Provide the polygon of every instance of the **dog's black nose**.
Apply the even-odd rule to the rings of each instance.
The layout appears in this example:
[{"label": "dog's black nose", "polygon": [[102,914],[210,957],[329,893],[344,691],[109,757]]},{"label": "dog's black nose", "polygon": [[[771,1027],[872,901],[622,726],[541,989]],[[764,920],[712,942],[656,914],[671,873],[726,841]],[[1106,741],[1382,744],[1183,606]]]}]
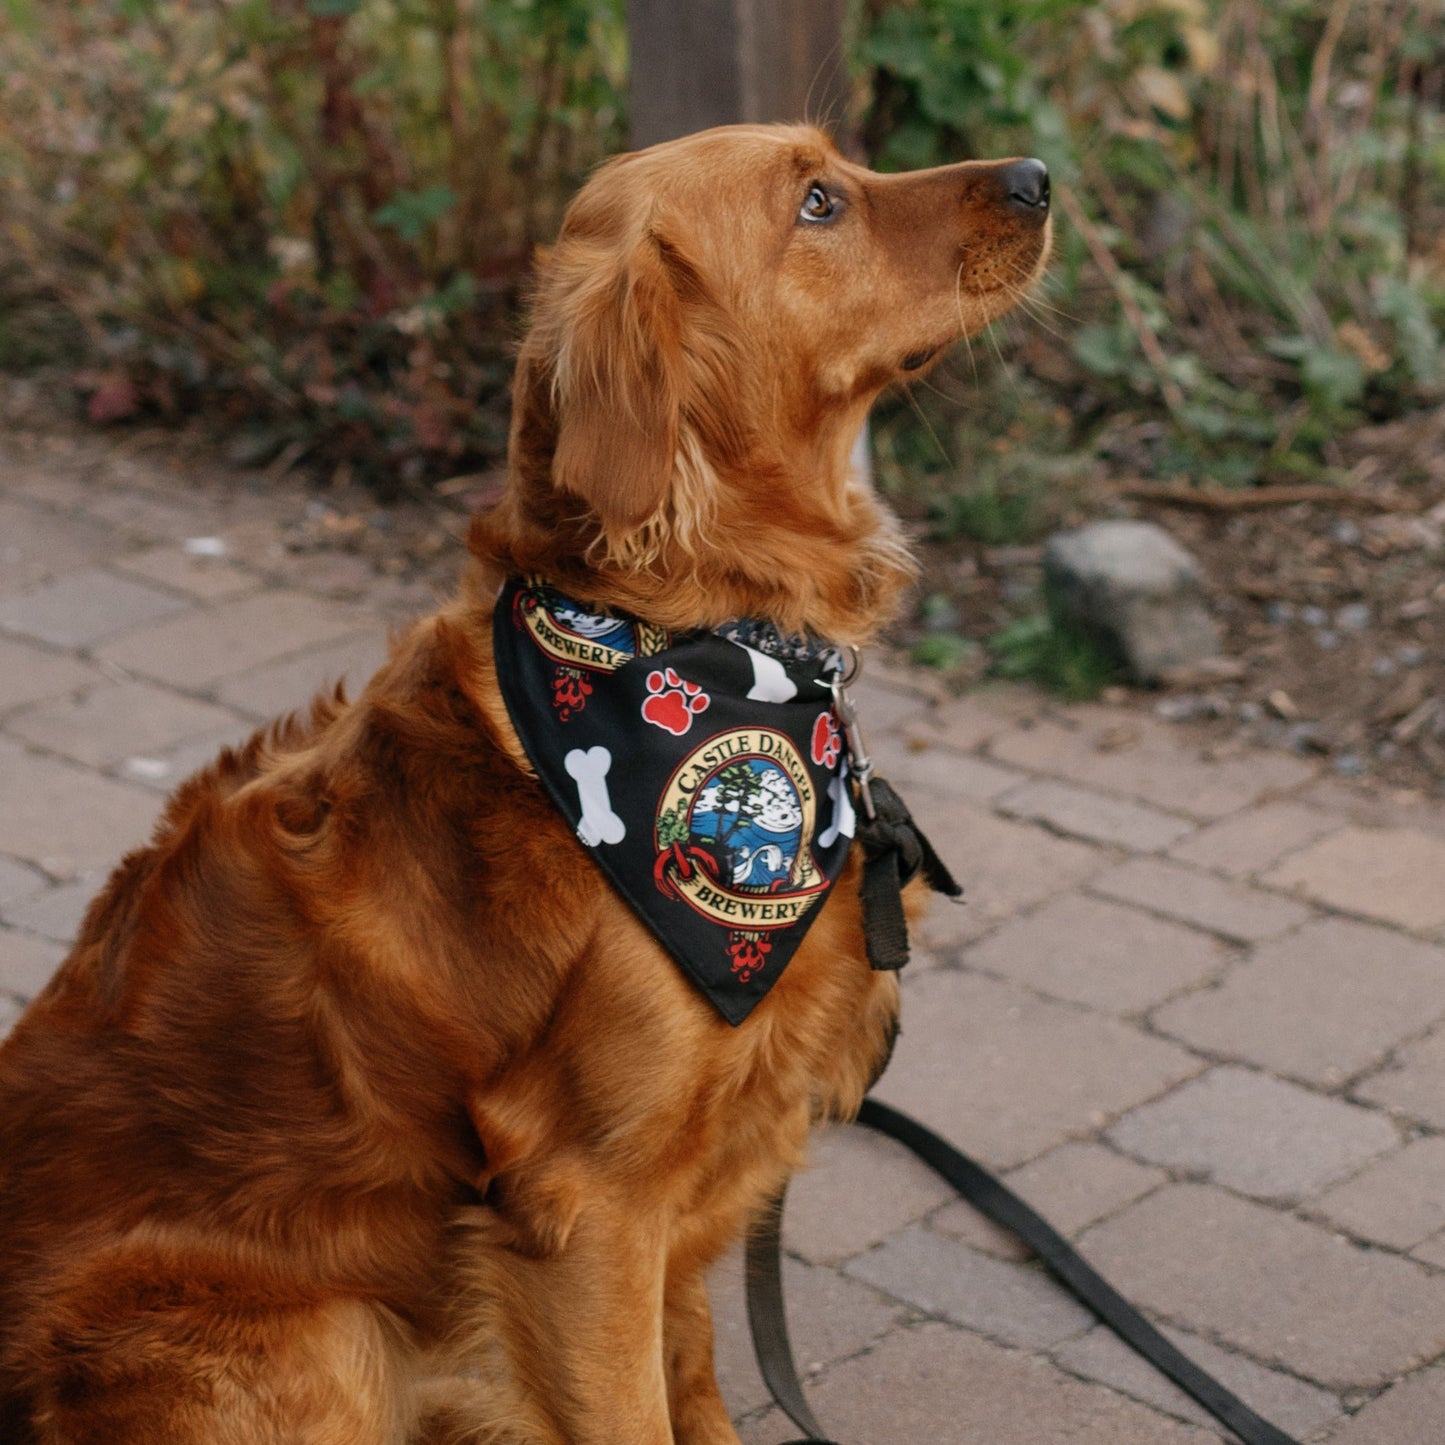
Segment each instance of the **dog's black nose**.
[{"label": "dog's black nose", "polygon": [[1047,167],[1038,159],[1023,159],[1010,164],[1004,171],[1000,179],[1008,202],[1019,209],[1043,214],[1048,211],[1050,204],[1050,182]]}]

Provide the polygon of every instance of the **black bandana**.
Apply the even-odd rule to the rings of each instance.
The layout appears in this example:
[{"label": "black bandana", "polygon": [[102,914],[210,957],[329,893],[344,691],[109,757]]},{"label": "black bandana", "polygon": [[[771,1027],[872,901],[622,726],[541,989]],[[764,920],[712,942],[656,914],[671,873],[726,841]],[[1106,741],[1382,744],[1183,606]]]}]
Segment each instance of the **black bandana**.
[{"label": "black bandana", "polygon": [[769,627],[748,623],[675,635],[632,618],[588,610],[545,585],[512,580],[502,589],[494,616],[494,641],[500,687],[513,724],[549,795],[623,897],[730,1024],[740,1024],[782,973],[846,861],[855,829],[843,737],[830,688],[842,665],[837,650],[811,639],[784,638]]}]

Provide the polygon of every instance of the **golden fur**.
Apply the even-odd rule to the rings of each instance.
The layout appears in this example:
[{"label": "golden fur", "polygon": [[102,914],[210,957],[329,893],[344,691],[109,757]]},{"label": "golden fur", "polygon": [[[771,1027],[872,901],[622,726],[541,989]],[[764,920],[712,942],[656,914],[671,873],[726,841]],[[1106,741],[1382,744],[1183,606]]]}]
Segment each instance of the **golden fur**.
[{"label": "golden fur", "polygon": [[[0,1050],[0,1437],[10,1445],[669,1445],[737,1445],[714,1380],[704,1271],[800,1160],[814,1119],[851,1114],[886,1057],[895,1027],[896,979],[869,970],[863,954],[856,855],[785,974],[742,1027],[730,1028],[691,986],[597,872],[528,769],[497,692],[490,642],[491,599],[505,574],[542,573],[574,596],[681,629],[747,615],[861,644],[890,616],[910,568],[894,524],[847,464],[869,402],[905,369],[1006,310],[1043,264],[1048,223],[1009,204],[998,164],[884,177],[849,164],[813,129],[740,127],[711,132],[612,162],[582,190],[542,276],[517,373],[509,491],[471,530],[474,558],[457,601],[412,628],[354,704],[335,696],[228,753],[175,794],[151,845],[126,858],[88,914],[76,948]],[[841,202],[829,225],[798,220],[799,206],[820,179]]]}]

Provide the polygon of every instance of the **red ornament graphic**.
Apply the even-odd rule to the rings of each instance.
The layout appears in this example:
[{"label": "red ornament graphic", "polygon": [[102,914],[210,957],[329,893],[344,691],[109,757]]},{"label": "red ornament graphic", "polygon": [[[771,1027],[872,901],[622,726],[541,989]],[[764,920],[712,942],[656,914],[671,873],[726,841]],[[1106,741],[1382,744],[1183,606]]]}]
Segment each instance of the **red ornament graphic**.
[{"label": "red ornament graphic", "polygon": [[651,672],[647,680],[648,696],[642,704],[642,715],[645,720],[679,737],[684,735],[690,730],[694,716],[706,710],[710,704],[710,697],[698,685],[684,680],[671,668]]},{"label": "red ornament graphic", "polygon": [[579,671],[568,668],[558,668],[553,681],[553,705],[557,709],[562,722],[567,722],[574,712],[580,712],[585,708],[587,700],[593,692],[593,684]]},{"label": "red ornament graphic", "polygon": [[749,982],[753,975],[765,966],[767,957],[773,947],[772,942],[755,934],[733,933],[727,950],[733,959],[731,970],[743,984]]}]

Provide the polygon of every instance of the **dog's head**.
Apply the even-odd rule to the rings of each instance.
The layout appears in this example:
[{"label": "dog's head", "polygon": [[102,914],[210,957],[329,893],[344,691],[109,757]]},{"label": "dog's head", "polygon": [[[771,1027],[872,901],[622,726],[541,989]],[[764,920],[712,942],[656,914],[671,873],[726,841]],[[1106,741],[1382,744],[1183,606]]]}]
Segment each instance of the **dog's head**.
[{"label": "dog's head", "polygon": [[617,159],[601,169],[576,197],[541,275],[516,377],[508,496],[473,532],[474,550],[509,569],[540,571],[581,591],[675,625],[694,625],[743,612],[839,634],[838,614],[852,615],[851,633],[873,626],[907,571],[893,531],[848,467],[849,454],[871,401],[892,381],[922,372],[941,351],[1010,310],[1043,269],[1050,233],[1047,172],[1035,161],[972,162],[920,172],[884,176],[849,162],[814,128],[741,126],[712,130]]}]

